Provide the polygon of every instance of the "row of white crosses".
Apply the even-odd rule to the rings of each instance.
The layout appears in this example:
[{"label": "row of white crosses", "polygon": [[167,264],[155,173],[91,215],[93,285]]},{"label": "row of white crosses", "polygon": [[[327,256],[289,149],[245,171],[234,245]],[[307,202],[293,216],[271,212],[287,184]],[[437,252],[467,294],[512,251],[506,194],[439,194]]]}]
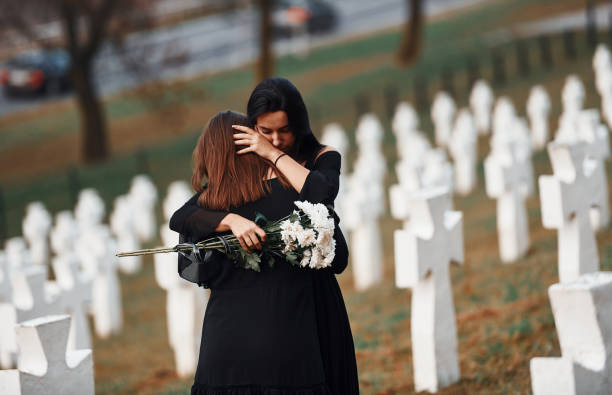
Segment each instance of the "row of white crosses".
[{"label": "row of white crosses", "polygon": [[[174,352],[177,374],[181,377],[187,377],[194,374],[197,366],[204,315],[210,292],[184,280],[178,275],[177,260],[177,254],[154,254],[155,272],[155,278],[160,287],[167,291],[167,301],[166,306],[169,343]],[[192,191],[185,181],[176,181],[169,185],[167,194],[163,204],[163,211],[166,222],[160,226],[161,239],[164,246],[173,246],[179,243],[179,234],[171,230],[168,223],[173,213],[191,197]]]},{"label": "row of white crosses", "polygon": [[[526,110],[529,120],[532,140],[534,148],[539,150],[544,148],[549,140],[549,125],[548,125],[551,106],[550,98],[545,88],[540,85],[535,85],[531,90],[527,101]],[[483,79],[475,81],[469,98],[470,108],[473,114],[477,130],[480,135],[487,135],[492,129],[495,122],[493,118],[493,108],[495,101],[493,90]]]},{"label": "row of white crosses", "polygon": [[350,230],[350,239],[353,274],[356,289],[363,290],[381,282],[383,277],[383,258],[379,219],[384,214],[385,208],[384,180],[386,172],[386,161],[382,151],[383,127],[374,114],[366,114],[361,117],[356,132],[356,139],[358,150],[358,154],[354,164],[353,171],[348,180],[347,191],[342,206],[346,228]]},{"label": "row of white crosses", "polygon": [[[0,393],[21,394],[48,393],[93,394],[93,366],[88,324],[84,309],[92,290],[77,277],[75,262],[60,254],[54,258],[52,263],[56,277],[56,282],[47,281],[47,266],[34,264],[31,260],[12,261],[4,260],[2,268],[3,281],[1,285],[5,290],[2,294],[4,299],[0,301],[0,361],[5,369],[13,366],[17,355],[17,370],[0,370]],[[51,241],[53,250],[66,249],[70,243],[58,232],[54,232]],[[64,312],[72,315],[59,317],[52,315]],[[18,245],[20,240],[14,239],[11,244]],[[25,250],[25,242],[21,247]],[[28,257],[24,253],[21,258]]]},{"label": "row of white crosses", "polygon": [[[17,370],[2,371],[0,375],[0,393],[30,394],[43,392],[93,394],[93,373],[90,332],[86,314],[88,307],[93,314],[96,333],[103,338],[119,332],[122,326],[121,296],[117,271],[117,244],[108,226],[102,223],[105,211],[103,201],[94,189],[82,190],[73,214],[69,211],[57,213],[55,226],[50,233],[51,216],[40,202],[28,205],[23,224],[23,231],[28,244],[21,238],[10,239],[6,244],[6,252],[0,255],[0,362],[3,368],[13,367],[19,350]],[[133,227],[140,241],[150,240],[154,234],[155,222],[153,210],[156,199],[156,191],[150,179],[139,175],[133,181],[130,193],[132,202],[131,218],[139,224]],[[56,280],[52,282],[47,280],[49,257],[48,238],[55,254],[51,260]],[[115,228],[120,229],[121,221],[119,213],[114,219],[118,224]],[[68,312],[73,318],[52,315]],[[134,272],[134,265],[126,271]]]}]

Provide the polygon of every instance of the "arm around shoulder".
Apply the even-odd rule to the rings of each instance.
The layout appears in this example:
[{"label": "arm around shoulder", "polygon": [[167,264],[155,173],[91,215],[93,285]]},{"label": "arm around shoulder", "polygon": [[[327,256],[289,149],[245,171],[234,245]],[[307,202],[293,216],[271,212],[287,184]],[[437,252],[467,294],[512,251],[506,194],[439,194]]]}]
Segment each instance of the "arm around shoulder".
[{"label": "arm around shoulder", "polygon": [[339,181],[341,162],[341,157],[339,152],[325,147],[317,156],[300,193],[300,200],[307,200],[313,203],[319,203],[332,204],[338,194],[339,186]]}]

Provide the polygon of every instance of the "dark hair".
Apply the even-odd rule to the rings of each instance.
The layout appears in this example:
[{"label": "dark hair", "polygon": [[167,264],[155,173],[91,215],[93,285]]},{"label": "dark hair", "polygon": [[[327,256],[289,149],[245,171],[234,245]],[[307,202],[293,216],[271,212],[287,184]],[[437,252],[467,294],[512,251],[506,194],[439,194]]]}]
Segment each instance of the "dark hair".
[{"label": "dark hair", "polygon": [[310,125],[307,110],[301,95],[297,88],[287,79],[276,77],[265,79],[256,86],[251,94],[247,106],[247,115],[251,123],[255,126],[258,116],[269,112],[284,111],[287,115],[290,131],[295,135],[295,142],[289,154],[298,161],[307,161],[313,158],[323,147],[313,134]]},{"label": "dark hair", "polygon": [[[220,112],[210,119],[199,139],[193,152],[193,165],[192,186],[196,192],[202,192],[198,200],[203,207],[218,210],[229,210],[231,206],[239,206],[245,203],[257,200],[270,192],[269,185],[263,181],[269,168],[273,164],[254,153],[238,155],[236,151],[245,147],[234,145],[233,133],[240,133],[233,129],[231,125],[238,125],[251,126],[246,116],[232,111]],[[288,188],[290,184],[283,175],[278,173],[279,180],[284,187]],[[207,187],[203,189],[202,180],[207,177]]]}]

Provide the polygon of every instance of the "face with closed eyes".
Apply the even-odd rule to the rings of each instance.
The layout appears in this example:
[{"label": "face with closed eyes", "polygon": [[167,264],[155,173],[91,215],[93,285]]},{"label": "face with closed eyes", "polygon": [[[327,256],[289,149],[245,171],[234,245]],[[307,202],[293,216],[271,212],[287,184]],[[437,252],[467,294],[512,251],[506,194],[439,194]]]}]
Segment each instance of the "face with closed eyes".
[{"label": "face with closed eyes", "polygon": [[289,128],[289,124],[287,115],[285,111],[281,110],[277,111],[265,113],[257,117],[257,122],[255,126],[255,130],[265,137],[274,147],[279,149],[284,152],[288,153],[292,149],[296,139],[294,134]]}]

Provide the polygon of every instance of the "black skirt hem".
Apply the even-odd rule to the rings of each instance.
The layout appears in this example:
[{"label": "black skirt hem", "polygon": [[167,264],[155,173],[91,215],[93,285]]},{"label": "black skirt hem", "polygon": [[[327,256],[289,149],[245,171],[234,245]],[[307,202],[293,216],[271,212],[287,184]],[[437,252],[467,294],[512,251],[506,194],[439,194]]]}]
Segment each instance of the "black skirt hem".
[{"label": "black skirt hem", "polygon": [[328,387],[325,383],[307,387],[279,387],[263,385],[212,386],[195,382],[191,389],[191,395],[333,395]]}]

